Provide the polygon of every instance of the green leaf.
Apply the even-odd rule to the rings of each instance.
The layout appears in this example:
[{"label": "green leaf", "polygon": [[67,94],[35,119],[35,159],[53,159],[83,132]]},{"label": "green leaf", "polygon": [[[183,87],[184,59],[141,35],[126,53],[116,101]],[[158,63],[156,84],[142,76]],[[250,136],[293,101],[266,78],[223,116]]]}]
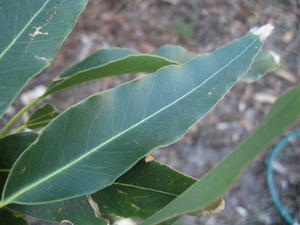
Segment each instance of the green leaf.
[{"label": "green leaf", "polygon": [[3,225],[28,225],[28,223],[21,217],[14,214],[10,211],[6,209],[0,209],[0,224]]},{"label": "green leaf", "polygon": [[189,188],[184,193],[158,212],[145,221],[142,225],[154,225],[182,214],[196,211],[206,206],[210,202],[215,200],[224,195],[227,190],[234,184],[241,172],[249,163],[271,143],[271,141],[279,135],[300,116],[300,83],[297,86],[291,89],[277,99],[273,105],[270,112],[257,129],[248,137],[243,141],[241,145],[237,148],[223,160],[219,163],[196,183]]},{"label": "green leaf", "polygon": [[31,129],[35,129],[40,128],[45,126],[54,118],[59,115],[59,113],[52,104],[44,104],[43,106],[39,108],[30,116],[28,120],[24,125],[23,127],[25,127]]},{"label": "green leaf", "polygon": [[13,134],[0,139],[0,148],[1,146],[0,155],[1,153],[0,162],[0,172],[9,172],[13,164],[22,152],[36,139],[38,135],[34,133],[30,132],[23,132],[21,133]]},{"label": "green leaf", "polygon": [[[26,205],[10,205],[9,208],[19,213],[26,214],[39,218],[47,220],[55,221],[59,222],[63,220],[67,220],[71,221],[75,225],[89,224],[90,225],[106,225],[107,222],[99,218],[95,218],[94,212],[89,203],[86,197],[82,197],[76,199],[68,200],[61,202],[53,203],[45,205],[36,205],[32,206]],[[0,139],[1,154],[0,163],[0,168],[8,168],[5,170],[0,171],[0,191],[3,187],[9,170],[19,155],[36,139],[38,135],[34,133],[28,132],[19,133],[7,136],[4,138]],[[2,218],[0,214],[0,218],[2,222]]]},{"label": "green leaf", "polygon": [[[44,97],[68,87],[84,82],[105,77],[142,72],[154,72],[162,67],[174,64],[180,64],[188,62],[197,56],[197,54],[188,51],[182,47],[174,45],[166,45],[150,54],[144,54],[128,49],[116,48],[102,49],[96,52],[82,61],[74,65],[60,74],[58,79],[52,83],[44,95]],[[250,70],[243,78],[244,81],[257,80],[264,74],[269,71],[276,69],[279,64],[274,61],[274,57],[270,53],[270,51],[263,51],[263,53],[258,55],[258,59],[255,58],[254,62]]]},{"label": "green leaf", "polygon": [[190,177],[188,177],[166,166],[153,161],[146,163],[143,159],[141,161],[119,178],[110,186],[93,194],[92,197],[96,203],[98,203],[100,211],[105,214],[112,214],[123,217],[133,217],[146,218],[150,216],[174,199],[185,190],[197,181]]},{"label": "green leaf", "polygon": [[49,65],[62,42],[71,31],[78,15],[85,6],[88,0],[49,0],[31,1],[9,0],[2,0],[0,4],[0,12],[1,16],[0,20],[1,30],[0,53],[0,116],[4,113],[7,108],[15,98],[26,83],[33,76]]},{"label": "green leaf", "polygon": [[[133,217],[146,218],[150,216],[167,204],[194,183],[197,181],[165,166],[153,161],[146,163],[143,159],[132,168],[109,187],[98,192],[92,195],[93,200],[97,203],[102,214],[113,214],[122,217]],[[61,202],[39,205],[18,205],[12,204],[7,207],[19,213],[30,215],[39,218],[54,221],[69,220],[75,224],[81,224],[89,219],[94,219],[94,221],[99,223],[99,219],[95,218],[94,214],[90,213],[91,209],[85,197],[75,198],[77,199],[66,200]],[[85,214],[90,216],[82,217],[81,211],[87,212]],[[176,219],[174,219],[164,224],[172,224]],[[197,212],[197,215],[201,215],[206,210]]]},{"label": "green leaf", "polygon": [[248,82],[253,82],[258,80],[262,77],[268,72],[273,71],[279,68],[280,66],[280,57],[270,50],[262,50],[255,58],[253,63],[250,69],[245,76],[242,77],[242,80]]},{"label": "green leaf", "polygon": [[165,45],[154,52],[150,54],[144,54],[131,50],[123,48],[111,48],[99,50],[80,62],[72,66],[68,69],[64,71],[59,75],[59,79],[50,85],[44,96],[46,96],[60,90],[80,83],[105,77],[132,73],[145,72],[154,72],[160,68],[168,65],[185,63],[186,62],[197,56],[197,54],[189,52],[180,46],[172,45]]},{"label": "green leaf", "polygon": [[65,220],[70,222],[75,225],[81,225],[85,224],[92,225],[107,225],[108,223],[107,221],[101,218],[96,217],[93,209],[89,203],[87,197],[82,197],[78,198],[54,203],[38,205],[9,205],[9,209],[21,213],[45,220],[55,221],[60,222]]},{"label": "green leaf", "polygon": [[38,135],[34,133],[29,132],[19,133],[11,135],[5,137],[0,139],[0,147],[1,151],[0,164],[0,193],[2,193],[2,190],[9,172],[13,164],[22,152],[36,139]]},{"label": "green leaf", "polygon": [[98,94],[88,98],[67,110],[54,119],[43,131],[36,142],[18,159],[11,172],[4,189],[0,206],[12,203],[43,203],[72,198],[95,192],[108,186],[118,177],[134,165],[140,159],[154,148],[167,145],[177,140],[197,121],[205,115],[228,91],[242,75],[246,73],[262,45],[260,36],[250,33],[242,38],[212,53],[197,57],[181,66],[168,66],[152,74]]},{"label": "green leaf", "polygon": [[138,52],[127,49],[115,48],[111,48],[109,49],[103,49],[96,52],[82,61],[65,71],[59,76],[62,79],[57,80],[49,87],[44,96],[46,96],[60,90],[80,83],[105,77],[118,75],[125,74],[143,72],[154,72],[160,68],[169,65],[173,64],[177,64],[177,62],[171,61],[165,58],[159,56],[147,54],[138,54]]},{"label": "green leaf", "polygon": [[187,51],[187,50],[180,46],[172,45],[165,45],[154,52],[151,54],[166,58],[173,61],[180,63],[180,64],[185,63],[190,60],[191,60],[197,56],[198,56],[198,54]]}]

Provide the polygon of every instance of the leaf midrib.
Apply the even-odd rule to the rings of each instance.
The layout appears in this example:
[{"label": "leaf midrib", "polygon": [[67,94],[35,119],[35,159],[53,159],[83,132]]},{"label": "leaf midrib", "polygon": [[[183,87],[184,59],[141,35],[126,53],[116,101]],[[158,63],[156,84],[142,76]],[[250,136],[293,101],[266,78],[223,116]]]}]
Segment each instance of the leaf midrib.
[{"label": "leaf midrib", "polygon": [[[5,200],[3,197],[2,202],[9,204],[10,203],[15,199],[31,189],[35,187],[63,171],[67,169],[91,154],[112,141],[121,136],[132,129],[133,129],[141,124],[155,116],[161,112],[167,109],[198,89],[224,69],[227,67],[243,54],[258,40],[259,40],[259,36],[257,36],[257,38],[250,43],[243,51],[214,73],[211,75],[199,85],[193,88],[185,94],[180,97],[174,101],[157,111],[140,121],[107,140],[98,146],[92,149],[76,159],[57,170],[42,178],[34,183],[31,184],[27,186],[20,190],[10,197]],[[3,191],[3,195],[4,197],[5,190]],[[5,188],[6,190],[6,186],[5,184]]]},{"label": "leaf midrib", "polygon": [[176,194],[169,192],[163,191],[156,189],[144,187],[130,184],[115,182],[114,181],[112,185],[116,185],[121,186],[128,187],[132,188],[137,189],[148,191],[154,192],[162,194],[171,196],[176,197],[178,197],[178,194]]},{"label": "leaf midrib", "polygon": [[47,0],[42,6],[33,16],[23,28],[15,37],[10,43],[4,50],[0,55],[0,61],[1,59],[6,53],[6,52],[10,50],[10,49],[16,42],[19,38],[29,26],[32,22],[43,10],[49,2],[51,0]]}]

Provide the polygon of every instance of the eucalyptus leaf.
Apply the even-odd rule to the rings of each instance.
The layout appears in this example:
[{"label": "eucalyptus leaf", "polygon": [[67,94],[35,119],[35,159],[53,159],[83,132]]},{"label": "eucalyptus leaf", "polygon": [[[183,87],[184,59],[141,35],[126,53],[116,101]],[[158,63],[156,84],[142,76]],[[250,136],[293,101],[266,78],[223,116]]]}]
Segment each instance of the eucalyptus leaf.
[{"label": "eucalyptus leaf", "polygon": [[115,48],[108,49],[103,49],[96,52],[82,61],[63,72],[59,77],[60,79],[56,80],[53,84],[52,83],[44,95],[46,96],[55,92],[63,89],[80,83],[105,77],[118,75],[125,74],[143,72],[154,72],[160,68],[168,65],[177,64],[177,62],[171,61],[165,58],[159,56],[147,54],[139,54],[135,51],[127,49]]},{"label": "eucalyptus leaf", "polygon": [[185,63],[194,58],[198,56],[198,54],[196,53],[190,52],[188,51],[184,48],[180,46],[174,45],[165,45],[160,48],[152,53],[151,54],[160,56],[179,63],[180,64]]},{"label": "eucalyptus leaf", "polygon": [[53,119],[57,116],[59,115],[59,113],[52,104],[45,104],[39,108],[31,115],[26,123],[22,126],[31,129],[35,129],[40,128],[45,126]]},{"label": "eucalyptus leaf", "polygon": [[101,218],[96,217],[95,213],[88,200],[87,197],[79,197],[81,198],[72,199],[54,203],[37,205],[9,205],[9,209],[21,213],[45,220],[61,222],[62,221],[70,221],[74,225],[82,225],[86,224],[91,225],[107,225],[108,223],[107,221]]},{"label": "eucalyptus leaf", "polygon": [[[89,224],[90,225],[106,225],[107,223],[105,220],[95,217],[95,214],[86,197],[80,197],[80,198],[54,203],[42,205],[36,205],[32,206],[28,205],[9,205],[9,209],[10,209],[19,213],[30,215],[40,219],[55,221],[59,222],[63,220],[69,220],[75,225]],[[1,156],[0,159],[0,168],[8,168],[5,170],[0,171],[0,190],[2,190],[4,184],[9,171],[14,162],[17,158],[28,146],[34,142],[38,135],[34,133],[28,132],[24,132],[22,133],[18,133],[7,136],[4,138],[0,139]],[[0,212],[0,224],[8,216],[13,214],[9,212],[5,212],[5,216]],[[19,218],[16,220],[17,224],[21,224],[21,220]],[[14,224],[8,222],[4,224]]]},{"label": "eucalyptus leaf", "polygon": [[[185,176],[178,172],[156,162],[152,161],[147,163],[142,159],[139,163],[121,177],[111,186],[94,194],[93,197],[98,204],[102,213],[107,214],[113,214],[124,217],[139,217],[144,218],[148,217],[157,211],[173,199],[177,195],[193,184],[196,180],[192,178]],[[9,208],[19,213],[30,215],[42,219],[54,221],[69,220],[76,224],[82,224],[85,220],[91,224],[101,224],[98,218],[96,218],[85,196],[80,198],[55,203],[39,205],[10,205]],[[1,168],[7,168],[0,173],[0,189],[1,191],[8,173],[13,163],[17,158],[28,146],[34,142],[38,135],[30,132],[24,132],[7,136],[4,138],[0,139],[0,144],[2,155],[0,159],[0,164]],[[128,194],[134,197],[132,199],[125,195],[128,202],[125,201],[124,194],[129,188]],[[135,200],[134,195],[144,194],[144,199],[136,198]],[[82,212],[84,212],[85,217],[82,217]],[[135,210],[137,206],[141,210]],[[196,214],[201,214],[201,211]]]},{"label": "eucalyptus leaf", "polygon": [[147,72],[154,72],[160,68],[168,65],[185,63],[186,62],[197,56],[197,54],[189,52],[185,49],[179,46],[173,45],[165,45],[154,52],[147,54],[140,53],[136,51],[124,48],[105,48],[97,51],[80,62],[75,64],[61,73],[56,81],[50,85],[45,95],[47,95],[70,86],[72,86],[84,82],[104,77],[119,75],[130,73]]},{"label": "eucalyptus leaf", "polygon": [[[182,47],[174,45],[165,45],[154,52],[147,54],[143,54],[132,50],[121,48],[115,48],[101,49],[85,59],[66,70],[59,75],[59,78],[52,83],[44,95],[44,97],[68,87],[84,82],[105,77],[142,72],[154,72],[162,67],[174,64],[177,65],[187,62],[198,56],[196,53],[190,52]],[[277,68],[279,64],[274,61],[274,57],[270,53],[270,51],[262,51],[255,59],[249,71],[243,76],[243,80],[248,82],[257,80],[266,73]]]},{"label": "eucalyptus leaf", "polygon": [[15,161],[24,150],[36,139],[38,135],[34,133],[29,132],[19,133],[10,135],[0,139],[0,149],[1,153],[0,162],[0,192],[1,194],[7,177],[10,170],[12,166]]},{"label": "eucalyptus leaf", "polygon": [[253,63],[250,69],[245,76],[243,76],[242,80],[246,82],[253,82],[258,80],[262,77],[268,72],[273,71],[279,68],[280,66],[280,57],[270,50],[262,50],[255,58]]},{"label": "eucalyptus leaf", "polygon": [[119,178],[110,186],[93,194],[92,197],[99,206],[100,212],[106,214],[113,214],[122,217],[136,217],[145,219],[153,214],[174,199],[185,190],[197,181],[190,177],[188,177],[166,166],[154,161],[149,162],[141,161]]},{"label": "eucalyptus leaf", "polygon": [[[92,198],[99,207],[101,214],[111,214],[123,217],[147,218],[153,214],[164,206],[197,181],[196,180],[186,176],[166,166],[153,161],[146,163],[143,159],[128,171],[109,187],[98,192],[92,195]],[[45,219],[53,221],[69,220],[75,224],[84,224],[84,222],[89,224],[101,224],[101,221],[93,214],[86,197],[81,197],[75,199],[67,200],[55,203],[36,205],[18,205],[14,204],[7,206],[18,213],[30,215],[41,219]],[[209,207],[199,211],[194,215],[200,215],[205,214],[207,210],[213,210],[219,205],[219,201]],[[162,223],[165,225],[173,223],[177,218]],[[95,221],[93,223],[89,220]]]},{"label": "eucalyptus leaf", "polygon": [[117,178],[123,174],[145,155],[155,148],[168,145],[184,135],[187,130],[210,110],[248,70],[263,44],[260,36],[251,32],[238,40],[234,41],[210,54],[197,57],[179,66],[166,66],[155,73],[124,84],[120,86],[92,96],[73,106],[57,117],[43,130],[37,141],[28,148],[16,162],[9,176],[4,189],[0,206],[15,203],[25,204],[50,202],[72,198],[95,192],[108,186]]},{"label": "eucalyptus leaf", "polygon": [[29,79],[49,65],[58,49],[63,41],[72,29],[78,15],[85,6],[88,0],[41,0],[37,1],[9,0],[1,0],[0,5],[0,22],[1,30],[0,53],[0,118],[7,108],[12,102]]},{"label": "eucalyptus leaf", "polygon": [[237,148],[223,160],[219,163],[196,183],[188,189],[181,195],[158,212],[146,220],[142,225],[154,225],[186,213],[196,211],[206,206],[210,202],[224,195],[227,190],[234,184],[241,172],[249,163],[271,143],[271,141],[279,135],[300,116],[300,83],[297,86],[291,89],[277,99],[266,118],[262,122],[258,128],[248,137],[243,141],[241,145]]}]

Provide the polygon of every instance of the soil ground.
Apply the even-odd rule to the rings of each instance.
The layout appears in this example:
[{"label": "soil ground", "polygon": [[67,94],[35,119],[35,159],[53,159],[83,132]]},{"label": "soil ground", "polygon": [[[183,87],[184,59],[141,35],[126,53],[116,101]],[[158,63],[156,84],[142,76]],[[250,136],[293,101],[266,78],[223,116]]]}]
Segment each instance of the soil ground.
[{"label": "soil ground", "polygon": [[[250,84],[240,83],[203,119],[195,126],[178,142],[153,153],[156,159],[197,178],[201,176],[226,155],[230,152],[256,127],[266,114],[275,98],[292,86],[300,81],[300,34],[299,30],[300,16],[299,0],[143,0],[91,0],[86,9],[80,17],[74,30],[64,44],[52,65],[30,83],[22,95],[23,97],[37,85],[47,86],[58,73],[73,63],[77,62],[96,50],[105,47],[125,47],[144,52],[152,51],[165,44],[179,44],[190,50],[202,53],[208,52],[246,33],[251,27],[271,23],[277,27],[265,45],[281,56],[282,65],[280,70],[270,73],[258,82]],[[266,155],[262,155],[245,171],[237,183],[225,197],[226,205],[224,210],[214,215],[199,217],[184,216],[181,220],[182,225],[280,225],[285,224],[274,207],[267,191],[265,175],[265,163]],[[300,219],[300,189],[299,164],[300,154],[299,143],[295,142],[288,149],[287,153],[281,155],[278,164],[276,180],[281,195],[291,214]],[[121,77],[107,78],[83,84],[56,94],[45,100],[54,104],[58,109],[62,110],[89,95],[117,85],[133,78],[129,74]],[[22,105],[22,101],[18,101],[12,106],[17,109]],[[291,129],[300,127],[299,121]]]}]

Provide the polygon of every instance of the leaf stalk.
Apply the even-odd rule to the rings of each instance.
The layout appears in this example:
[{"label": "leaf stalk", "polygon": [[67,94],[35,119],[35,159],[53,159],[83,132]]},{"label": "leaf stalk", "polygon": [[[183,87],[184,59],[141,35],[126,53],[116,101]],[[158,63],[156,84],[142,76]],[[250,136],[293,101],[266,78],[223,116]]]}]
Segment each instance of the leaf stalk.
[{"label": "leaf stalk", "polygon": [[0,134],[0,138],[5,136],[8,132],[14,123],[26,112],[33,106],[42,99],[43,99],[44,96],[40,96],[34,99],[28,104],[22,108],[19,112],[12,117],[12,118],[1,131]]}]

